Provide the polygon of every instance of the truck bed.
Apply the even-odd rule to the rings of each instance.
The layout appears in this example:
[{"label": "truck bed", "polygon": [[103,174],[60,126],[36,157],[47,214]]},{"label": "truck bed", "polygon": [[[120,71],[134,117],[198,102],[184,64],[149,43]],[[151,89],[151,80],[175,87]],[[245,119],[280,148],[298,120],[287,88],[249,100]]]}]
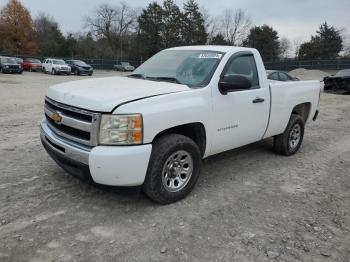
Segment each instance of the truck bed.
[{"label": "truck bed", "polygon": [[270,81],[269,86],[271,99],[270,114],[269,122],[267,130],[265,133],[264,138],[274,136],[283,133],[288,123],[291,114],[295,106],[304,103],[310,109],[305,122],[310,121],[315,114],[318,103],[320,87],[320,81],[304,81],[286,82]]}]

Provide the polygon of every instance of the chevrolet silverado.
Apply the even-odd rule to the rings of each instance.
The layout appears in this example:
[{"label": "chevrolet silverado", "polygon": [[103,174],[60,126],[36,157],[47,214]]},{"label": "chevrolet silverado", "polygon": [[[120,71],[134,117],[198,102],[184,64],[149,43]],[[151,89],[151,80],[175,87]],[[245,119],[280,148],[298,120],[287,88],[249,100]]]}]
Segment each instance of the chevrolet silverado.
[{"label": "chevrolet silverado", "polygon": [[67,173],[101,184],[115,186],[141,186],[146,194],[156,202],[164,204],[175,202],[187,196],[195,185],[200,173],[203,159],[215,154],[255,142],[270,137],[274,137],[274,150],[281,155],[290,156],[297,152],[303,141],[305,123],[317,118],[320,89],[320,81],[277,82],[268,80],[261,56],[257,50],[248,48],[223,46],[188,46],[164,50],[153,56],[128,76],[90,79],[59,84],[49,88],[45,100],[45,117],[41,124],[41,141],[49,154]]}]

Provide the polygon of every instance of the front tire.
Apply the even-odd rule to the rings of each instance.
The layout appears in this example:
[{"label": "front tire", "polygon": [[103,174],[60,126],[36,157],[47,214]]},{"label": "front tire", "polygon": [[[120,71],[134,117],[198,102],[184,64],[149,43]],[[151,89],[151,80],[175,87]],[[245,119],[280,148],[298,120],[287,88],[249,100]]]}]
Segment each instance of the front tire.
[{"label": "front tire", "polygon": [[187,196],[191,192],[195,185],[199,176],[202,164],[201,154],[199,149],[195,142],[189,138],[178,134],[170,134],[159,138],[154,142],[146,177],[143,187],[144,193],[154,201],[161,204],[167,204],[175,202]]},{"label": "front tire", "polygon": [[304,135],[304,122],[302,117],[298,115],[294,114],[292,114],[286,129],[283,134],[279,135],[274,138],[274,148],[275,152],[285,156],[290,156],[296,153],[299,149],[302,143]]}]

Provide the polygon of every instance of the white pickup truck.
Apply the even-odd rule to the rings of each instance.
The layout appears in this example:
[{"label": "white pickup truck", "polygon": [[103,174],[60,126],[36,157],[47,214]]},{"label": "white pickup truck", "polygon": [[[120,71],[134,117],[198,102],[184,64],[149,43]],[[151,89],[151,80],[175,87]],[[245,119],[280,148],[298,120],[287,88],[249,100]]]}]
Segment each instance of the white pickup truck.
[{"label": "white pickup truck", "polygon": [[258,50],[246,48],[223,46],[191,46],[167,49],[158,53],[143,64],[128,76],[91,79],[59,84],[49,88],[45,101],[45,117],[41,124],[41,140],[48,153],[61,167],[71,174],[100,184],[116,186],[142,186],[145,193],[156,202],[164,204],[174,202],[186,196],[193,188],[199,176],[203,158],[270,137],[274,137],[274,148],[277,153],[288,156],[297,152],[302,142],[305,123],[317,117],[320,91],[320,83],[316,81],[302,81],[285,83],[267,80],[264,66]]}]

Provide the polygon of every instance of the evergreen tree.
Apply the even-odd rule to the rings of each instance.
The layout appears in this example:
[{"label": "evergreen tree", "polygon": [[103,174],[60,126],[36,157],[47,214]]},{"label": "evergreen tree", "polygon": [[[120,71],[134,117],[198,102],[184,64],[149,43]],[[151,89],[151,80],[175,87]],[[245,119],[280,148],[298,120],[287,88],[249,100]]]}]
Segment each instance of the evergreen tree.
[{"label": "evergreen tree", "polygon": [[318,31],[315,32],[318,33],[314,36],[312,36],[310,41],[305,43],[300,46],[299,53],[298,55],[300,59],[332,59],[336,58],[343,47],[343,40],[339,30],[335,30],[334,26],[330,26],[325,22],[321,24]]},{"label": "evergreen tree", "polygon": [[164,48],[161,34],[163,26],[162,15],[163,17],[163,9],[157,2],[153,2],[148,5],[146,9],[143,9],[141,14],[138,19],[139,27],[138,42],[141,43],[139,47],[141,49],[140,52],[147,58],[153,55],[159,51]]},{"label": "evergreen tree", "polygon": [[278,39],[279,39],[277,31],[267,25],[258,26],[251,28],[250,32],[247,38],[242,45],[249,47],[256,48],[260,53],[264,61],[270,61],[278,59],[279,53],[279,43]]},{"label": "evergreen tree", "polygon": [[161,33],[163,45],[166,48],[177,46],[183,44],[181,31],[183,27],[183,15],[178,6],[171,0],[165,0],[163,3],[162,29]]},{"label": "evergreen tree", "polygon": [[193,0],[188,0],[184,5],[184,11],[183,32],[182,34],[184,43],[187,45],[201,45],[206,43],[208,35],[206,31],[204,18],[202,13],[200,12],[198,4]]}]

